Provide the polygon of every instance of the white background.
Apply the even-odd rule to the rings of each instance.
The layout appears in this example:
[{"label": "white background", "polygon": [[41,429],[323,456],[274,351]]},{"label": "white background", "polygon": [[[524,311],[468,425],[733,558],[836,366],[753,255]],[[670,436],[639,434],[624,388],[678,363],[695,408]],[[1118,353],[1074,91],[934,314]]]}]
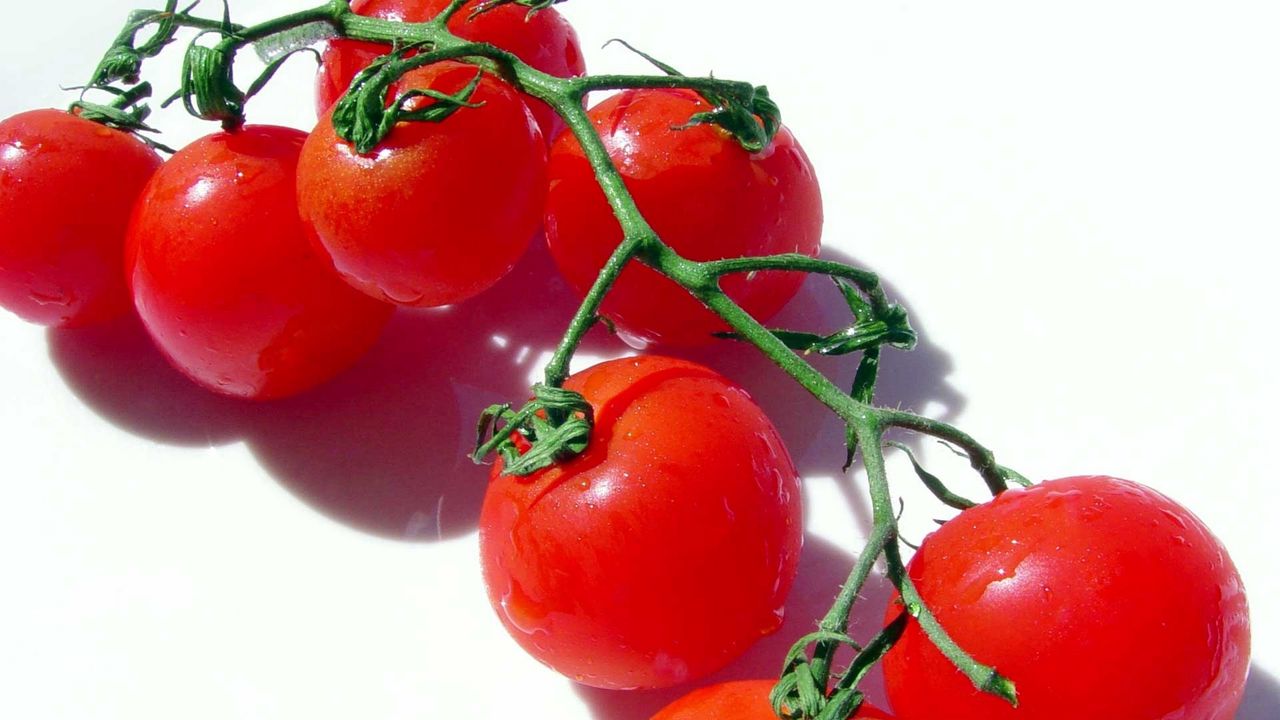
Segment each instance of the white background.
[{"label": "white background", "polygon": [[[1272,2],[900,0],[805,3],[574,0],[561,8],[577,25],[594,70],[644,70],[641,62],[603,41],[619,35],[690,73],[707,72],[768,84],[818,169],[826,197],[828,251],[880,271],[927,339],[919,352],[887,358],[884,399],[955,420],[1032,478],[1105,472],[1149,483],[1194,509],[1228,546],[1249,586],[1256,658],[1243,720],[1280,717],[1280,569],[1272,544],[1277,510],[1273,244],[1280,239],[1280,107],[1275,93],[1280,15]],[[485,474],[455,460],[480,402],[517,398],[570,312],[570,300],[536,255],[496,293],[447,313],[399,317],[376,352],[352,373],[309,397],[268,407],[221,401],[187,385],[130,331],[51,333],[0,314],[0,436],[4,442],[0,527],[0,716],[15,718],[645,718],[671,694],[624,695],[579,689],[524,656],[504,634],[484,600],[476,559],[475,519]],[[806,476],[810,530],[805,561],[784,632],[796,637],[829,602],[866,525],[860,480],[839,479],[839,428],[777,373],[731,349],[713,362],[751,389],[781,426]],[[0,34],[0,116],[70,101],[58,88],[86,78],[132,1],[8,4]],[[310,125],[310,62],[299,57],[251,109],[251,121]],[[940,513],[899,460],[893,466],[907,503],[907,533],[918,537]],[[787,312],[790,322],[836,317],[823,283],[812,283]],[[728,674],[772,673],[785,641],[776,637]],[[294,2],[235,2],[235,20],[248,23],[300,7]],[[944,449],[926,448],[931,465],[975,495],[979,490]],[[174,144],[206,132],[173,110],[155,118]],[[177,48],[148,74],[165,95],[176,80]],[[878,616],[884,588],[873,588],[859,623]],[[626,350],[597,337],[589,349],[599,356]],[[844,382],[850,369],[827,364]]]}]

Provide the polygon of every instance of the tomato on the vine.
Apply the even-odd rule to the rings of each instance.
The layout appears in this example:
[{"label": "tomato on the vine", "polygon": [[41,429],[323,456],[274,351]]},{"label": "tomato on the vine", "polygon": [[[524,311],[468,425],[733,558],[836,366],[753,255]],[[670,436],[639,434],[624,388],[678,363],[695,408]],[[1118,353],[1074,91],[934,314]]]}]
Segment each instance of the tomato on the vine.
[{"label": "tomato on the vine", "polygon": [[[662,709],[650,720],[777,720],[769,701],[769,695],[777,680],[745,680],[717,684],[695,690]],[[894,720],[891,716],[868,703],[864,702],[849,720]]]},{"label": "tomato on the vine", "polygon": [[[513,267],[539,229],[545,191],[546,150],[541,135],[524,104],[510,87],[486,74],[469,100],[480,107],[462,107],[440,122],[400,122],[373,152],[363,156],[337,136],[330,118],[323,118],[303,147],[298,170],[298,209],[339,272],[349,283],[372,297],[407,306],[433,307],[465,300],[492,286]],[[479,70],[461,63],[445,62],[414,70],[401,79],[405,88],[430,89],[451,95],[465,88]]]},{"label": "tomato on the vine", "polygon": [[[472,18],[470,14],[481,0],[472,0],[451,19],[448,26],[451,32],[466,40],[489,43],[509,51],[534,68],[558,77],[572,77],[584,74],[586,69],[578,38],[572,26],[553,7],[541,10],[529,17],[527,8],[511,5],[499,7]],[[376,58],[390,52],[390,45],[339,39],[328,42],[317,78],[316,106],[318,116],[324,116],[332,105],[347,89],[353,78]],[[352,3],[352,11],[365,16],[407,22],[423,22],[434,18],[449,5],[450,0],[357,0]],[[563,126],[559,116],[547,105],[533,98],[525,98],[547,141],[551,141]]]},{"label": "tomato on the vine", "polygon": [[[699,95],[687,90],[628,90],[612,97],[590,110],[591,119],[643,215],[664,242],[686,258],[699,261],[793,252],[814,256],[819,250],[822,222],[821,197],[814,170],[800,145],[786,128],[781,129],[771,145],[760,153],[748,153],[724,130],[706,124],[682,128],[694,114],[712,109]],[[624,235],[576,138],[565,132],[552,147],[546,225],[548,243],[563,274],[580,292],[586,292]],[[603,313],[623,332],[638,341],[683,344],[703,342],[727,327],[679,286],[649,268],[633,264],[625,269],[603,304]],[[800,287],[804,277],[801,273],[761,272],[728,276],[721,281],[724,291],[757,319],[764,320],[778,312]]]},{"label": "tomato on the vine", "polygon": [[355,362],[375,341],[393,309],[347,286],[312,244],[297,212],[295,182],[298,157],[306,134],[290,128],[249,125],[237,131],[206,136],[177,152],[154,176],[139,199],[129,231],[126,253],[127,275],[139,315],[160,349],[179,370],[201,385],[219,393],[253,399],[270,399],[294,394],[324,382]]},{"label": "tomato on the vine", "polygon": [[135,199],[162,161],[157,153],[136,137],[60,110],[46,109],[20,113],[0,123],[0,305],[31,322],[56,327],[76,327],[110,320],[126,312],[130,304],[122,270],[125,232]]},{"label": "tomato on the vine", "polygon": [[[926,538],[907,568],[922,597],[950,636],[979,661],[991,665],[1017,685],[1019,708],[980,692],[940,654],[914,621],[884,661],[890,703],[902,720],[1075,720],[1087,718],[1230,720],[1241,701],[1249,660],[1249,616],[1241,579],[1222,545],[1192,513],[1154,490],[1111,477],[1072,477],[1007,491],[989,503],[965,511]],[[901,605],[893,604],[888,614],[896,615]]]},{"label": "tomato on the vine", "polygon": [[730,662],[755,641],[780,627],[785,600],[795,576],[802,538],[800,487],[796,471],[773,425],[745,392],[711,370],[687,361],[651,356],[605,362],[571,377],[564,386],[581,392],[594,409],[596,422],[588,449],[571,460],[524,477],[504,476],[496,466],[482,509],[480,543],[484,575],[491,603],[510,634],[535,658],[581,683],[611,689],[664,687],[703,677]]}]

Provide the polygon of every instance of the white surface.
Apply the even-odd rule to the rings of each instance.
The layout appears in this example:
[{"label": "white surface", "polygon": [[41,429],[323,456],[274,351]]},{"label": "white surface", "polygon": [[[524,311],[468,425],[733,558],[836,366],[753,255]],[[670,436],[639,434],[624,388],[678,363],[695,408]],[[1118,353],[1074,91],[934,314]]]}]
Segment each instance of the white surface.
[{"label": "white surface", "polygon": [[[819,170],[827,202],[827,247],[881,272],[928,340],[921,352],[886,359],[886,398],[947,414],[1031,477],[1108,472],[1152,484],[1195,510],[1227,544],[1244,576],[1253,605],[1255,676],[1242,720],[1280,716],[1280,570],[1272,545],[1277,504],[1274,351],[1274,242],[1280,238],[1280,110],[1275,89],[1280,13],[1271,2],[908,2],[776,3],[577,0],[560,7],[578,26],[594,70],[643,70],[623,49],[598,47],[618,35],[683,69],[767,83]],[[481,399],[514,399],[569,308],[555,291],[545,320],[522,326],[486,305],[456,310],[498,325],[460,335],[464,315],[403,319],[362,369],[312,399],[269,409],[211,400],[170,373],[138,342],[105,354],[102,338],[67,338],[0,315],[0,431],[6,455],[0,521],[0,718],[504,718],[644,718],[661,699],[581,691],[527,658],[506,638],[484,600],[475,555],[474,518],[484,475],[454,462],[453,438],[421,446],[428,400],[438,403],[438,426],[466,428]],[[834,480],[839,440],[835,424],[803,419],[817,410],[756,362],[721,362],[776,415],[809,479],[810,548],[787,632],[827,603],[860,535],[862,506]],[[68,102],[56,86],[76,84],[88,74],[133,2],[100,0],[5,7],[0,115]],[[304,126],[312,121],[308,62],[298,58],[253,107],[250,120]],[[923,533],[936,509],[896,465],[908,506],[908,533]],[[321,450],[351,454],[382,494],[346,503],[359,485]],[[233,2],[242,23],[300,7],[295,2]],[[172,110],[155,119],[175,144],[204,132]],[[161,96],[173,88],[178,52],[148,68]],[[773,670],[779,638],[736,673]],[[812,286],[788,314],[794,319],[817,312]],[[961,477],[944,450],[925,453],[938,471]],[[35,28],[44,16],[66,39],[43,38]],[[447,358],[420,366],[426,351],[443,349]],[[505,349],[487,339],[492,327],[508,340]],[[413,339],[421,325],[437,335]]]}]

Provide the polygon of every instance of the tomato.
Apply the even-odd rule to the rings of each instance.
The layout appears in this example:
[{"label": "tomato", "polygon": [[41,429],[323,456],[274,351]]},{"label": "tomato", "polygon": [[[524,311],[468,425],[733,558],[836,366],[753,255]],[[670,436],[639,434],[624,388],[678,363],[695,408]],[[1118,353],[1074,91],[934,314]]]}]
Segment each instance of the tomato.
[{"label": "tomato", "polygon": [[[303,148],[298,171],[299,210],[344,279],[372,297],[408,306],[427,307],[451,304],[473,296],[493,285],[514,266],[540,227],[545,188],[546,150],[538,129],[520,99],[502,82],[485,76],[471,98],[482,107],[460,109],[440,122],[401,122],[372,154],[361,155],[336,135],[329,118],[322,120]],[[455,94],[475,78],[476,68],[458,63],[441,63],[412,72],[405,79],[415,86]]]},{"label": "tomato", "polygon": [[[469,20],[469,14],[479,0],[472,0],[447,25],[453,33],[464,39],[492,44],[509,51],[534,68],[559,77],[583,76],[586,69],[578,38],[572,26],[554,9],[541,10],[526,21],[528,9],[513,5],[500,7]],[[391,46],[341,39],[331,41],[325,51],[317,79],[316,107],[318,116],[323,116],[337,99],[345,92],[355,75],[378,57],[389,52]],[[434,18],[449,4],[449,0],[355,0],[351,10],[362,15],[405,22],[422,22]],[[548,143],[564,126],[559,117],[549,106],[533,98],[525,98]]]},{"label": "tomato", "polygon": [[137,137],[59,110],[47,109],[24,112],[0,122],[0,253],[0,305],[33,323],[57,327],[75,327],[107,321],[124,314],[131,305],[121,269],[126,228],[134,200],[161,162],[160,157]]},{"label": "tomato", "polygon": [[1241,580],[1222,545],[1193,514],[1152,489],[1111,477],[1073,477],[1008,491],[993,501],[964,512],[928,537],[907,568],[925,601],[955,640],[981,662],[992,665],[1016,683],[1020,705],[1016,710],[997,698],[981,694],[946,661],[914,622],[884,661],[890,703],[903,720],[965,719],[1060,720],[1103,717],[1130,720],[1231,720],[1241,699],[1249,660],[1249,616]]},{"label": "tomato", "polygon": [[[777,720],[769,701],[769,694],[776,683],[776,679],[727,682],[694,690],[666,707],[653,716],[652,720]],[[894,720],[887,714],[865,702],[850,720]]]},{"label": "tomato", "polygon": [[155,174],[142,193],[129,229],[125,263],[137,310],[151,336],[173,365],[199,384],[223,394],[253,399],[270,399],[294,394],[326,381],[356,361],[375,341],[393,309],[348,287],[313,247],[296,209],[295,166],[306,134],[292,129],[252,125],[234,133],[221,133],[202,138],[177,153]]},{"label": "tomato", "polygon": [[[703,125],[678,130],[693,114],[710,109],[707,103],[691,91],[642,90],[618,93],[591,110],[590,116],[642,213],[664,242],[689,259],[702,260],[792,252],[818,254],[823,214],[820,193],[812,166],[791,133],[783,128],[767,150],[751,155],[721,128]],[[565,278],[584,295],[623,236],[578,142],[570,133],[564,133],[552,147],[546,224],[548,244]],[[628,266],[604,302],[603,311],[636,344],[656,342],[683,344],[703,342],[726,326],[678,286],[647,267]],[[797,292],[804,278],[798,273],[765,272],[725,277],[721,287],[759,320],[770,318]]]},{"label": "tomato", "polygon": [[565,386],[581,392],[594,408],[596,424],[587,450],[572,460],[525,477],[503,476],[496,466],[480,515],[480,550],[489,599],[509,633],[534,657],[580,683],[609,689],[665,687],[705,676],[728,663],[756,640],[780,627],[785,599],[794,579],[802,541],[801,498],[797,473],[773,425],[744,391],[704,366],[665,357],[638,357],[602,363],[571,377]]}]

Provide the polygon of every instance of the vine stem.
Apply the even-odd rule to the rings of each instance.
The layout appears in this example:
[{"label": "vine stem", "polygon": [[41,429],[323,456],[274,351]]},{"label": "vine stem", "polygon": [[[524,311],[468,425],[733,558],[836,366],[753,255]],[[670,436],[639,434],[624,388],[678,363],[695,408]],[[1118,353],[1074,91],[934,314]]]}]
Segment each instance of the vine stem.
[{"label": "vine stem", "polygon": [[[588,93],[605,89],[682,88],[729,98],[749,97],[756,89],[745,83],[707,77],[606,75],[563,79],[536,70],[500,47],[458,39],[446,27],[447,20],[462,10],[468,0],[453,0],[433,21],[406,23],[356,15],[347,0],[332,0],[322,5],[248,27],[217,24],[224,35],[218,46],[226,79],[236,52],[244,46],[318,21],[330,24],[341,38],[381,43],[422,44],[420,55],[405,59],[405,68],[446,58],[458,58],[501,76],[518,90],[551,105],[577,139],[622,230],[624,238],[612,254],[570,322],[545,371],[545,385],[559,388],[567,377],[569,364],[587,331],[598,321],[605,297],[630,261],[641,262],[678,284],[722,319],[740,340],[749,342],[846,423],[850,448],[861,448],[872,503],[873,529],[835,603],[822,620],[812,662],[805,664],[813,682],[825,693],[830,687],[838,636],[846,635],[853,605],[880,558],[884,558],[889,579],[900,592],[908,614],[914,617],[931,640],[978,688],[1015,701],[1014,686],[994,669],[978,663],[950,638],[920,596],[905,569],[884,455],[884,432],[897,427],[936,437],[961,449],[994,495],[1003,492],[1009,479],[1021,481],[1021,476],[997,464],[993,454],[969,435],[948,424],[903,411],[877,407],[871,403],[880,347],[867,349],[853,394],[841,389],[726,295],[719,283],[727,275],[765,270],[788,270],[827,275],[851,283],[868,300],[873,316],[882,317],[894,310],[874,272],[797,254],[700,262],[687,259],[662,242],[642,214],[583,106]],[[906,621],[902,619],[884,630],[836,683],[831,701],[841,707],[861,700],[850,694],[867,667],[887,651]],[[173,17],[180,25],[210,30],[213,22],[165,12],[154,17]],[[135,12],[131,24],[143,17]]]}]

